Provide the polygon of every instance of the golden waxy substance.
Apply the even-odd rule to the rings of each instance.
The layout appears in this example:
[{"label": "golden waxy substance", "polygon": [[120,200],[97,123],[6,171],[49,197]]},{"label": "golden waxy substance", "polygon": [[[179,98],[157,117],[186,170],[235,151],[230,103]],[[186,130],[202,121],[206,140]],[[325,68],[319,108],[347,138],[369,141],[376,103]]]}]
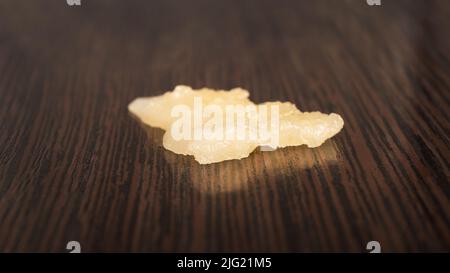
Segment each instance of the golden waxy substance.
[{"label": "golden waxy substance", "polygon": [[[266,146],[261,140],[249,137],[251,131],[258,135],[258,131],[264,127],[272,134],[277,133],[277,143],[274,148],[290,146],[296,146],[305,144],[309,147],[317,147],[340,131],[343,127],[344,121],[338,114],[325,114],[318,112],[301,112],[290,102],[268,102],[256,105],[248,99],[249,92],[240,88],[236,88],[229,91],[204,89],[194,90],[187,86],[177,86],[174,90],[159,96],[134,99],[127,108],[143,122],[153,127],[159,127],[166,131],[163,137],[163,147],[178,154],[191,155],[201,164],[206,164],[247,157],[251,152],[259,146]],[[236,121],[231,125],[226,123],[227,117],[226,112],[229,106],[253,107],[257,110],[252,117],[257,118],[262,116],[262,109],[266,107],[277,110],[278,121],[276,131],[270,122],[273,112],[268,112],[267,117],[257,124],[257,128],[252,126],[248,115],[243,124]],[[195,121],[188,124],[189,137],[182,139],[176,138],[174,127],[180,121],[179,117],[172,115],[174,108],[181,105],[195,115],[187,116]],[[225,137],[228,132],[231,136],[241,128],[247,136],[243,139],[234,138],[230,140],[227,137],[208,139],[199,132],[199,128],[203,129],[210,125],[213,118],[220,123],[214,123],[211,130],[217,133],[218,127]],[[201,100],[201,109],[206,109],[210,106],[214,106],[217,114],[208,115],[202,112],[195,117],[196,111],[199,107],[198,100]],[[198,132],[201,137],[193,137]]]}]

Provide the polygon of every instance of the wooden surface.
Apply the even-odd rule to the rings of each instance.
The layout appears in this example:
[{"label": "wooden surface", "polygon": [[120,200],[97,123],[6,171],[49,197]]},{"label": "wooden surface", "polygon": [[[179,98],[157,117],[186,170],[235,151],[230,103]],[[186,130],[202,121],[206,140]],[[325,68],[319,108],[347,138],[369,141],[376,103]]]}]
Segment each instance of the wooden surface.
[{"label": "wooden surface", "polygon": [[[133,251],[168,252],[177,251],[364,252],[368,241],[379,240],[383,251],[450,251],[449,131],[450,87],[450,3],[446,1],[383,1],[380,7],[369,7],[364,0],[332,1],[83,1],[81,7],[70,7],[63,1],[31,1],[3,0],[0,6],[0,252],[64,252],[68,241],[79,240],[83,251]],[[203,166],[191,159],[168,152],[161,147],[161,131],[143,126],[128,114],[127,105],[134,97],[160,94],[178,84],[225,89],[239,86],[250,90],[253,101],[290,100],[306,111],[338,112],[345,120],[344,130],[318,149],[288,148],[269,153],[257,152],[246,159]]]}]

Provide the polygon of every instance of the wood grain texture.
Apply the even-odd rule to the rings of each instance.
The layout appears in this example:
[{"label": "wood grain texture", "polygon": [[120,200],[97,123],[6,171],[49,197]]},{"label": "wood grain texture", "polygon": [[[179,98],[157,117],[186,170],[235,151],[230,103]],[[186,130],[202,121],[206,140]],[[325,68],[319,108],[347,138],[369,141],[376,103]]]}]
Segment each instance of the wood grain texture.
[{"label": "wood grain texture", "polygon": [[[2,0],[0,7],[0,252],[65,252],[66,243],[71,240],[80,241],[83,251],[177,252],[181,251],[364,252],[367,241],[379,240],[383,251],[450,251],[450,190],[449,186],[450,136],[449,112],[450,108],[450,5],[449,1],[383,1],[380,7],[369,7],[364,0],[331,1],[82,1],[81,7],[68,7],[64,1],[32,1]],[[318,149],[288,148],[269,153],[256,152],[246,159],[203,166],[188,157],[176,155],[161,148],[161,131],[143,126],[128,114],[127,105],[134,97],[156,95],[173,88],[177,84],[226,89],[239,86],[250,90],[253,101],[292,100],[304,111],[338,112],[346,122],[342,132]]]}]

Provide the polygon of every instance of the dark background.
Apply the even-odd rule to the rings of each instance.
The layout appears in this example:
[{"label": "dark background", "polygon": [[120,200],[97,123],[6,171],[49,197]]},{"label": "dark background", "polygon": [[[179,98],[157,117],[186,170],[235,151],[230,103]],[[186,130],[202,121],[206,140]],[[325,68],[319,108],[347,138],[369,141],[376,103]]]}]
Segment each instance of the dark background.
[{"label": "dark background", "polygon": [[[69,7],[64,0],[42,1],[0,0],[0,252],[64,252],[68,240],[80,241],[83,252],[98,251],[171,252],[175,251],[364,252],[367,241],[378,240],[384,252],[450,251],[449,133],[450,1],[382,1],[382,6],[368,6],[365,0],[271,1],[141,1],[83,0],[80,7]],[[226,89],[238,86],[249,89],[253,101],[289,100],[305,111],[337,112],[346,120],[343,131],[319,148],[292,147],[267,153],[256,152],[248,158],[209,165],[199,165],[192,158],[174,154],[161,148],[161,131],[141,125],[128,114],[127,105],[135,97],[161,94],[178,84]]]}]

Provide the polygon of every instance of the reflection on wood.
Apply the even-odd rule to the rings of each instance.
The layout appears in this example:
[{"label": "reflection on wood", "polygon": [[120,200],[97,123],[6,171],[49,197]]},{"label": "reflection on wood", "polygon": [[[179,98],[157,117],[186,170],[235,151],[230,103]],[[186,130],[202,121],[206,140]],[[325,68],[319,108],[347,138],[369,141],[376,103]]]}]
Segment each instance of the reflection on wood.
[{"label": "reflection on wood", "polygon": [[[210,194],[245,190],[256,184],[256,180],[262,179],[264,177],[269,179],[277,177],[292,177],[297,172],[303,169],[324,166],[332,164],[337,164],[337,149],[332,140],[328,140],[324,144],[317,148],[312,149],[304,146],[281,148],[274,151],[263,151],[256,150],[249,157],[239,160],[232,160],[206,165],[202,165],[196,162],[192,156],[187,156],[179,155],[167,150],[163,152],[165,161],[169,164],[178,172],[180,172],[179,166],[190,166],[181,170],[184,176],[189,177],[189,182],[192,183],[193,187],[201,192]],[[162,137],[164,132],[160,129],[156,129],[140,122],[141,127],[146,131],[150,145],[163,149],[162,142]]]}]

